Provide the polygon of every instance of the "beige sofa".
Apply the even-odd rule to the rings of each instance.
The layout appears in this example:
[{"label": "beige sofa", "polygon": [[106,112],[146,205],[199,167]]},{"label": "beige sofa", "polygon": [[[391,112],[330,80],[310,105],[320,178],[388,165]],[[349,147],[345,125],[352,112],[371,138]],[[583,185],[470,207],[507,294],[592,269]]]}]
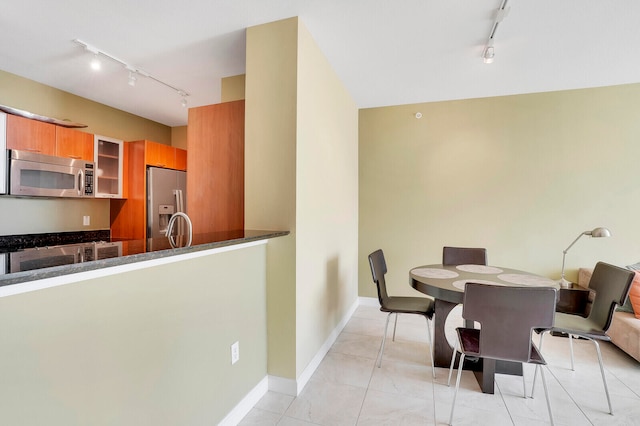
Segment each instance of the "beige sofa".
[{"label": "beige sofa", "polygon": [[[634,313],[617,310],[614,314],[611,325],[607,333],[610,337],[613,343],[632,357],[640,362],[640,319],[636,318]],[[593,268],[580,268],[578,276],[578,284],[584,287],[588,287]]]}]

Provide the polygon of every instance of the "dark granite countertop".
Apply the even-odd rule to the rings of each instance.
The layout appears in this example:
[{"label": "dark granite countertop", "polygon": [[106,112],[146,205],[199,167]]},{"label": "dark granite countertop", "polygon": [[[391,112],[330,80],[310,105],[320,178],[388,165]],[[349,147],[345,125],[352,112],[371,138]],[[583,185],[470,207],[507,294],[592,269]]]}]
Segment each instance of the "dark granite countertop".
[{"label": "dark granite countertop", "polygon": [[[7,273],[0,275],[0,286],[15,284],[105,268],[206,250],[289,235],[289,231],[245,230],[230,231],[201,234],[194,234],[191,246],[185,247],[187,237],[177,237],[176,243],[178,247],[172,248],[167,238],[155,238],[143,240],[108,239],[102,238],[93,242],[85,241],[49,247],[33,248],[22,248],[10,250],[4,250],[5,266]],[[39,251],[72,248],[79,246],[86,247],[92,255],[86,256],[79,251],[74,263],[50,266],[45,262],[32,268],[11,273],[10,262],[18,260],[11,258]],[[107,249],[104,256],[96,252],[95,247],[101,247]]]}]

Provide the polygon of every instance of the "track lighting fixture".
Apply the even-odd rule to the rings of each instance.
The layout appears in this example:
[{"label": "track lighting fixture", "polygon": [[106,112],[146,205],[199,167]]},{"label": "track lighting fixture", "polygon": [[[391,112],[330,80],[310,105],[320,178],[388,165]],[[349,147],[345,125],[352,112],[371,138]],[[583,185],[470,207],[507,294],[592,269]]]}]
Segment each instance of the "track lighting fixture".
[{"label": "track lighting fixture", "polygon": [[501,7],[496,11],[492,27],[487,40],[484,47],[482,55],[484,63],[487,64],[493,63],[495,55],[494,42],[495,35],[497,30],[498,26],[507,15],[510,9],[507,5],[508,0],[502,0]]},{"label": "track lighting fixture", "polygon": [[181,105],[186,108],[187,102],[186,98],[190,94],[183,90],[167,83],[136,67],[108,53],[98,49],[78,39],[72,41],[94,55],[91,65],[92,69],[96,70],[100,70],[100,56],[103,56],[123,66],[129,72],[128,83],[132,87],[136,85],[138,76],[143,76],[173,90],[179,94],[182,98]]}]

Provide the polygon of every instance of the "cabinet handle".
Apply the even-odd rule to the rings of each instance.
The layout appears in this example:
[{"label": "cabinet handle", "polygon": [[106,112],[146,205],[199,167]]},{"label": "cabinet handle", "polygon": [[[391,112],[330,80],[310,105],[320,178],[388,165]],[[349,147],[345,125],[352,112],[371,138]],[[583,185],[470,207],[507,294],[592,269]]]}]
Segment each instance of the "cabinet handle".
[{"label": "cabinet handle", "polygon": [[72,159],[80,159],[83,157],[79,156],[75,156],[69,155],[68,157]]}]

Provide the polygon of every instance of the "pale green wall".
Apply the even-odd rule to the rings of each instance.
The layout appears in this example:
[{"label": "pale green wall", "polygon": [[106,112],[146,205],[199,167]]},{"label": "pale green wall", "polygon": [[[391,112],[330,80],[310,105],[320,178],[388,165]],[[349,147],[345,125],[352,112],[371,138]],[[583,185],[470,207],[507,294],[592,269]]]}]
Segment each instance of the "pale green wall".
[{"label": "pale green wall", "polygon": [[269,245],[268,284],[269,375],[297,379],[357,299],[357,107],[298,18],[285,20],[249,28],[247,34],[245,166],[245,223],[247,228],[288,229],[292,234]]},{"label": "pale green wall", "polygon": [[[600,226],[607,226],[613,234],[612,238],[594,239],[584,237],[567,253],[567,276],[575,281],[578,267],[592,267],[598,259],[623,266],[640,261],[640,222],[637,217],[640,200],[638,161],[640,157],[640,121],[638,117],[639,84],[612,87],[367,109],[361,110],[359,134],[360,188],[359,295],[376,297],[366,256],[374,250],[382,247],[388,262],[391,293],[413,294],[408,282],[408,270],[418,264],[440,263],[443,245],[487,247],[490,264],[522,269],[559,279],[563,251],[581,232]],[[414,117],[416,111],[424,114],[420,120]]]},{"label": "pale green wall", "polygon": [[[0,417],[5,425],[210,425],[218,424],[266,375],[266,245],[251,247],[207,256],[28,293],[0,298],[0,374],[3,384],[0,388]],[[240,360],[233,366],[230,362],[230,345],[236,341],[240,342]]]}]

